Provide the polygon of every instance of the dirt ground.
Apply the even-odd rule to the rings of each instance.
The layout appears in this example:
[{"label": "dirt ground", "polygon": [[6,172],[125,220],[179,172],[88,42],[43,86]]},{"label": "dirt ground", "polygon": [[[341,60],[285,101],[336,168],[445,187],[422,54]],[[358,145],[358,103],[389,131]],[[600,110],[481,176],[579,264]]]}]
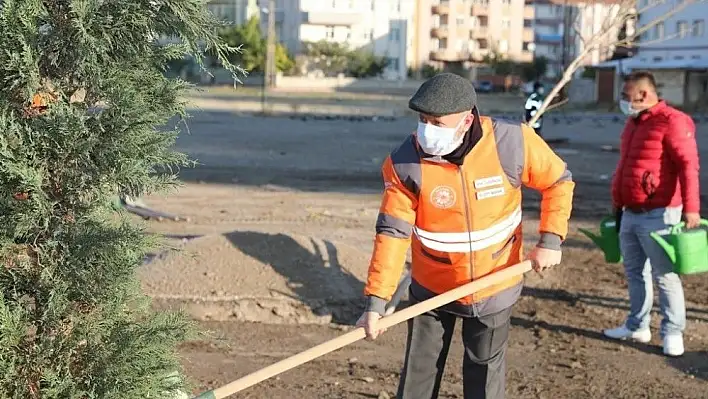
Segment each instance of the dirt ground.
[{"label": "dirt ground", "polygon": [[[414,119],[358,120],[352,118],[256,117],[227,111],[231,104],[218,110],[196,112],[189,123],[191,134],[178,139],[178,148],[200,162],[200,167],[180,172],[185,184],[178,192],[144,199],[149,206],[190,218],[188,222],[149,222],[149,230],[164,234],[171,248],[155,252],[155,258],[140,271],[145,286],[158,307],[184,307],[206,332],[203,339],[182,345],[183,364],[196,393],[219,386],[348,331],[363,307],[361,291],[371,248],[381,185],[379,173],[380,162],[415,126]],[[619,154],[601,148],[617,144],[623,120],[612,114],[554,114],[546,120],[546,137],[567,137],[571,142],[554,146],[573,172],[577,185],[572,223],[562,265],[541,276],[528,274],[524,295],[515,308],[508,357],[508,398],[707,398],[708,390],[708,274],[684,277],[688,311],[685,355],[675,360],[662,356],[657,332],[649,345],[612,342],[602,338],[601,329],[621,324],[628,305],[622,265],[604,263],[601,253],[576,230],[581,226],[594,227],[609,207],[609,179]],[[240,398],[394,398],[405,341],[405,325],[394,326],[375,342],[361,341],[236,394]],[[462,398],[461,344],[457,336],[447,364],[441,398]],[[526,244],[533,244],[538,214],[538,196],[530,191],[524,199]],[[700,117],[697,134],[703,149],[707,149],[708,118]],[[656,312],[652,321],[655,333],[660,317]]]}]

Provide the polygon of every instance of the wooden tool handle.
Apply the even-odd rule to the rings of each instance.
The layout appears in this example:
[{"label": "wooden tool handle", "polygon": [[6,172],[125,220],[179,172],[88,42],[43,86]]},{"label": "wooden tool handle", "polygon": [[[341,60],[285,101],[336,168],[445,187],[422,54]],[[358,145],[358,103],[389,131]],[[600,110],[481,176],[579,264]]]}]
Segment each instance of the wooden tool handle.
[{"label": "wooden tool handle", "polygon": [[[223,399],[231,395],[326,354],[365,338],[366,334],[363,328],[358,328],[341,336],[294,355],[211,391],[204,393],[193,399]],[[421,302],[381,319],[377,327],[385,329],[417,316],[494,285],[516,276],[524,274],[532,269],[532,261],[525,261],[466,284],[442,294]]]}]

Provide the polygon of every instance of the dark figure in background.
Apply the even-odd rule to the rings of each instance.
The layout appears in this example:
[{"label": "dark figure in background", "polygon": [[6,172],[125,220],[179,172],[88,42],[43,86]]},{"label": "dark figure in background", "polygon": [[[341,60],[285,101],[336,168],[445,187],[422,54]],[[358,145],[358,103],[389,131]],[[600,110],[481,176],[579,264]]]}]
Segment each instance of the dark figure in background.
[{"label": "dark figure in background", "polygon": [[[541,107],[545,99],[545,89],[541,82],[535,82],[533,88],[533,92],[529,96],[526,101],[525,106],[525,116],[524,120],[527,122],[531,120]],[[542,136],[542,130],[543,118],[541,117],[531,126],[539,136]]]}]

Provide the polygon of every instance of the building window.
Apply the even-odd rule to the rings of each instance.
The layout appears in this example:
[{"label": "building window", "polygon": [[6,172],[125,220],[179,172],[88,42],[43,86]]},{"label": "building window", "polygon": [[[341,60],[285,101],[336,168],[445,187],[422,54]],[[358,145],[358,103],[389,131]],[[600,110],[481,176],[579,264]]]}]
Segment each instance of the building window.
[{"label": "building window", "polygon": [[664,23],[662,22],[660,22],[656,24],[654,28],[654,39],[663,39],[664,37]]},{"label": "building window", "polygon": [[391,70],[396,71],[399,69],[399,58],[388,58],[388,63],[387,67]]},{"label": "building window", "polygon": [[395,42],[399,42],[400,40],[400,29],[397,27],[390,27],[389,37],[390,41]]},{"label": "building window", "polygon": [[350,27],[346,27],[346,39],[347,41],[351,39],[352,33],[351,34],[351,29]]},{"label": "building window", "polygon": [[684,58],[684,56],[674,56],[674,60],[683,60]]},{"label": "building window", "polygon": [[503,4],[508,6],[509,5],[511,4],[511,0],[503,0],[502,2]]},{"label": "building window", "polygon": [[505,54],[508,52],[508,41],[504,39],[503,39],[499,41],[499,44],[498,49],[500,53]]},{"label": "building window", "polygon": [[326,31],[325,36],[327,39],[333,39],[334,37],[334,33],[335,27],[333,26],[327,26],[325,27]]},{"label": "building window", "polygon": [[685,21],[678,21],[676,24],[676,30],[679,37],[682,38],[686,37],[688,34],[688,23]]},{"label": "building window", "polygon": [[443,38],[441,39],[439,39],[438,49],[442,50],[447,49],[447,39]]},{"label": "building window", "polygon": [[511,27],[511,22],[509,18],[503,18],[501,22],[503,30],[504,29],[510,29]]},{"label": "building window", "polygon": [[457,17],[456,20],[457,26],[464,26],[466,21],[464,17]]},{"label": "building window", "polygon": [[705,33],[705,21],[703,20],[695,20],[693,21],[692,30],[692,36],[695,37],[703,37]]}]

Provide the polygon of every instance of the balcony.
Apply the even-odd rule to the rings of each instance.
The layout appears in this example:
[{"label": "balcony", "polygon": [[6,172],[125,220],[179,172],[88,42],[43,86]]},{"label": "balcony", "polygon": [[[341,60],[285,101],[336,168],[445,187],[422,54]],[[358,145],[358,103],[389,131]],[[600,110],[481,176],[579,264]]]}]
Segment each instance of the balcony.
[{"label": "balcony", "polygon": [[441,25],[440,27],[436,27],[431,29],[431,33],[430,34],[432,38],[445,38],[449,36],[448,27],[445,25]]},{"label": "balcony", "polygon": [[476,63],[480,63],[484,62],[485,58],[485,57],[489,55],[489,49],[487,48],[481,48],[474,51],[469,54],[468,61],[470,61]]},{"label": "balcony", "polygon": [[534,30],[531,28],[523,28],[522,35],[522,40],[525,42],[533,42],[535,37]]},{"label": "balcony", "polygon": [[441,50],[432,51],[430,54],[430,60],[434,61],[453,62],[466,61],[470,58],[469,52],[463,51],[457,51],[450,49],[439,49]]},{"label": "balcony", "polygon": [[303,23],[313,25],[344,26],[352,26],[361,23],[364,19],[364,14],[353,12],[303,12]]},{"label": "balcony", "polygon": [[488,16],[489,14],[489,6],[487,5],[480,5],[476,4],[471,6],[471,15],[474,16]]},{"label": "balcony", "polygon": [[537,34],[535,35],[535,39],[534,41],[538,44],[557,44],[561,43],[563,39],[563,35],[559,34]]},{"label": "balcony", "polygon": [[524,19],[533,20],[535,17],[535,11],[533,6],[531,5],[528,5],[524,6],[524,11],[523,15]]},{"label": "balcony", "polygon": [[432,14],[439,15],[446,15],[450,13],[450,6],[449,2],[445,1],[442,1],[438,4],[436,4],[431,7],[431,10]]},{"label": "balcony", "polygon": [[473,39],[485,39],[489,36],[489,32],[488,28],[485,26],[483,27],[474,27],[470,29],[470,38]]}]

